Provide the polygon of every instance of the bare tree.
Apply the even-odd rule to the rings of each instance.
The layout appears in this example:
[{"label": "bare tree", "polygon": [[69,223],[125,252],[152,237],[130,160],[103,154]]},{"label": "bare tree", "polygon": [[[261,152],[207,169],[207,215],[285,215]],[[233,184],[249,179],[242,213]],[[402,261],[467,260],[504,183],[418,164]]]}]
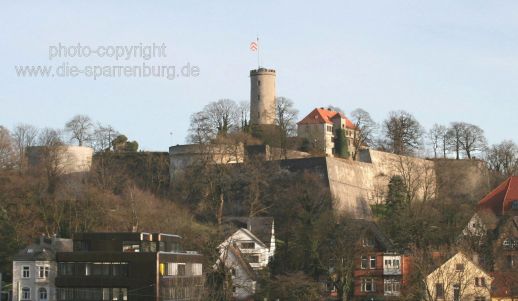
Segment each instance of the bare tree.
[{"label": "bare tree", "polygon": [[461,147],[461,143],[460,141],[464,126],[464,123],[460,122],[452,122],[449,127],[447,131],[447,139],[449,144],[449,148],[453,151],[454,151],[456,155],[456,159],[459,160],[460,158]]},{"label": "bare tree", "polygon": [[465,123],[463,127],[463,131],[461,133],[460,140],[460,144],[462,148],[465,152],[468,158],[471,159],[473,155],[473,152],[481,151],[484,150],[487,144],[486,139],[484,135],[484,131],[479,127],[475,125],[471,124]]},{"label": "bare tree", "polygon": [[14,163],[14,158],[13,141],[9,132],[9,130],[2,126],[0,126],[0,169],[13,167]]},{"label": "bare tree", "polygon": [[64,163],[68,160],[65,156],[64,143],[63,143],[61,131],[49,128],[42,129],[38,137],[39,151],[37,155],[39,163],[47,175],[48,185],[48,192],[54,192],[59,178],[63,173]]},{"label": "bare tree", "polygon": [[237,123],[240,127],[242,130],[247,131],[250,124],[248,123],[250,123],[248,119],[250,112],[250,105],[248,101],[240,101],[238,105],[237,112],[238,110],[238,116],[239,122]]},{"label": "bare tree", "polygon": [[421,145],[423,133],[423,130],[420,124],[415,118],[414,116],[407,112],[403,111],[393,111],[389,113],[389,117],[383,122],[383,131],[385,135],[387,147],[392,153],[403,155],[413,154]]},{"label": "bare tree", "polygon": [[287,143],[288,137],[296,135],[296,123],[298,114],[298,110],[295,109],[293,101],[287,98],[283,97],[278,97],[276,100],[276,110],[275,123],[278,127],[280,136],[280,145],[283,157],[287,160]]},{"label": "bare tree", "polygon": [[198,112],[191,115],[191,118],[189,130],[188,141],[192,143],[199,144],[205,144],[210,143],[214,139],[215,139],[217,134],[217,130],[213,128],[207,115],[203,112]]},{"label": "bare tree", "polygon": [[447,129],[444,125],[434,124],[432,128],[429,130],[428,134],[428,138],[432,147],[434,154],[434,158],[438,158],[438,151],[442,151],[443,158],[446,158],[446,153],[448,146],[448,142]]},{"label": "bare tree", "polygon": [[92,121],[89,116],[83,115],[75,115],[71,120],[66,123],[65,127],[66,131],[70,133],[71,137],[71,140],[77,140],[79,146],[81,146],[91,138],[91,131],[93,127]]},{"label": "bare tree", "polygon": [[353,131],[353,140],[352,142],[354,147],[352,155],[353,160],[357,160],[357,157],[360,150],[364,145],[369,145],[373,143],[375,131],[377,130],[378,126],[372,119],[368,112],[360,108],[358,108],[351,113],[352,120],[355,126],[355,131]]},{"label": "bare tree", "polygon": [[20,124],[15,127],[13,131],[12,136],[14,140],[14,145],[17,152],[18,164],[19,168],[23,170],[25,168],[26,156],[26,152],[27,148],[35,145],[38,134],[38,130],[34,126],[27,124]]},{"label": "bare tree", "polygon": [[237,104],[233,100],[227,99],[221,99],[215,102],[212,102],[205,106],[203,112],[205,116],[206,116],[210,126],[217,130],[217,135],[225,135],[229,133],[232,129],[238,126],[238,116],[239,112]]},{"label": "bare tree", "polygon": [[490,169],[506,177],[518,174],[518,147],[513,141],[509,140],[505,140],[500,143],[492,146],[486,151],[486,160],[488,165]]},{"label": "bare tree", "polygon": [[121,134],[110,125],[105,126],[99,123],[98,123],[94,129],[91,141],[93,147],[96,152],[107,151],[111,150],[112,146],[112,141]]}]

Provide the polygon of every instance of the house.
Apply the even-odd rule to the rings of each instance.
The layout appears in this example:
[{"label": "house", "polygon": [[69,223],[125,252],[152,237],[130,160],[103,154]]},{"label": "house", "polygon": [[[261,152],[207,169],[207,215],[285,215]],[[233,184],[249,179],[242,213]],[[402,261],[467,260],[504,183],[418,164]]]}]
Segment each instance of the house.
[{"label": "house", "polygon": [[491,294],[491,301],[514,301],[518,300],[518,273],[514,272],[494,272],[490,274],[494,279],[492,283]]},{"label": "house", "polygon": [[486,301],[490,300],[491,286],[493,278],[490,274],[485,271],[477,264],[469,258],[463,252],[458,252],[426,277],[425,282],[425,291],[426,300],[479,301]]},{"label": "house", "polygon": [[13,289],[12,300],[31,300],[52,301],[56,300],[56,291],[54,282],[56,275],[56,252],[63,252],[72,251],[72,240],[68,239],[41,236],[36,243],[31,244],[16,254],[13,259]]},{"label": "house", "polygon": [[508,286],[518,287],[518,281],[517,277],[503,277],[503,275],[518,274],[518,177],[510,177],[502,183],[483,198],[479,203],[477,207],[477,211],[473,216],[463,231],[462,240],[469,242],[473,246],[489,246],[490,258],[486,263],[486,267],[494,272],[497,277],[495,281],[497,287],[494,293],[498,298],[518,298],[517,292],[512,290],[506,289],[504,283]]},{"label": "house", "polygon": [[477,207],[478,211],[486,209],[491,210],[496,216],[511,215],[518,216],[518,176],[511,176],[502,183],[483,198],[479,203]]},{"label": "house", "polygon": [[204,277],[202,271],[202,255],[192,251],[181,251],[181,237],[177,235],[158,233],[132,232],[130,233],[76,233],[73,240],[74,245],[73,252],[58,252],[56,256],[58,264],[58,274],[55,280],[57,291],[58,300],[126,300],[130,301],[151,300],[199,300],[203,292]]},{"label": "house", "polygon": [[353,300],[380,300],[397,299],[401,294],[402,288],[406,285],[410,271],[410,257],[400,252],[396,251],[390,240],[384,235],[376,224],[372,222],[363,220],[356,221],[363,229],[358,247],[360,251],[355,261]]},{"label": "house", "polygon": [[306,139],[310,146],[314,149],[319,150],[330,156],[339,155],[340,151],[337,146],[338,137],[337,134],[339,131],[345,133],[345,143],[349,153],[352,153],[354,146],[352,142],[356,134],[356,127],[344,114],[330,109],[327,109],[323,108],[316,108],[307,115],[307,116],[297,123],[297,133],[298,137]]},{"label": "house", "polygon": [[229,236],[219,246],[221,262],[229,269],[232,275],[232,285],[233,297],[238,300],[245,300],[251,297],[255,293],[257,284],[257,272],[266,268],[274,256],[276,247],[275,242],[274,220],[270,217],[228,217],[223,220],[228,228]]}]

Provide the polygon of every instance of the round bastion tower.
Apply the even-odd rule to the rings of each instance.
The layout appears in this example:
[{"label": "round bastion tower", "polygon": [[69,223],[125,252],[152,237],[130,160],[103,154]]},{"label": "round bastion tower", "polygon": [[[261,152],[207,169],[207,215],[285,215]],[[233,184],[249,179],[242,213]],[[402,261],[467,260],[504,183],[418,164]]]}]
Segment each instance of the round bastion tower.
[{"label": "round bastion tower", "polygon": [[250,70],[251,87],[250,110],[250,125],[273,125],[275,121],[275,111],[276,85],[275,87],[276,71],[273,69],[260,68],[255,70]]}]

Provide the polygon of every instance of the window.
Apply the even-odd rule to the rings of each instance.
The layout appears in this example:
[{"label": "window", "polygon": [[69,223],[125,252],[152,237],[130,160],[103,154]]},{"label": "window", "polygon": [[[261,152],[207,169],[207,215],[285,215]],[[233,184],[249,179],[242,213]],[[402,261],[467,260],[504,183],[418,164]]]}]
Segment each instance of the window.
[{"label": "window", "polygon": [[186,276],[186,265],[184,264],[178,264],[178,276]]},{"label": "window", "polygon": [[257,255],[252,255],[244,254],[245,255],[245,259],[249,262],[247,263],[259,263],[259,256]]},{"label": "window", "polygon": [[475,301],[485,301],[485,297],[483,296],[476,296],[474,300]]},{"label": "window", "polygon": [[384,282],[384,289],[385,295],[398,295],[400,291],[400,282],[396,279],[385,279]]},{"label": "window", "polygon": [[362,246],[365,247],[372,247],[374,246],[374,242],[372,238],[370,237],[363,237],[362,240]]},{"label": "window", "polygon": [[484,287],[486,286],[485,279],[484,277],[475,277],[475,286],[480,287]]},{"label": "window", "polygon": [[258,81],[258,86],[262,85],[261,84],[261,81],[259,79]]},{"label": "window", "polygon": [[21,277],[24,278],[30,278],[30,266],[22,266],[22,273]]},{"label": "window", "polygon": [[507,255],[506,257],[507,267],[509,268],[513,268],[514,266],[514,259],[512,255]]},{"label": "window", "polygon": [[514,210],[518,210],[518,200],[513,200],[511,204],[511,209]]},{"label": "window", "polygon": [[244,249],[254,249],[255,247],[255,243],[253,242],[249,242],[245,243],[241,243],[241,248]]},{"label": "window", "polygon": [[60,262],[58,265],[58,274],[63,276],[72,275],[74,274],[74,264],[69,262]]},{"label": "window", "polygon": [[370,256],[370,269],[375,269],[376,267],[376,257],[374,256]]},{"label": "window", "polygon": [[384,268],[389,269],[400,269],[400,260],[398,259],[385,259],[384,262]]},{"label": "window", "polygon": [[456,301],[460,301],[460,284],[454,284],[453,287],[453,300]]},{"label": "window", "polygon": [[123,244],[122,251],[125,252],[140,252],[140,243],[137,241],[124,241]]},{"label": "window", "polygon": [[43,279],[45,279],[49,277],[49,266],[37,266],[37,274],[38,278]]},{"label": "window", "polygon": [[444,287],[443,283],[436,283],[435,286],[436,293],[436,297],[439,299],[443,299],[444,297]]},{"label": "window", "polygon": [[78,241],[74,241],[73,245],[74,249],[74,251],[89,251],[90,247],[90,245],[89,241],[83,240],[76,240]]},{"label": "window", "polygon": [[361,269],[367,269],[368,263],[368,261],[367,256],[361,256]]},{"label": "window", "polygon": [[118,263],[114,262],[116,263],[112,263],[111,267],[112,269],[112,275],[115,276],[128,276],[128,263],[120,262],[122,263]]},{"label": "window", "polygon": [[29,300],[31,299],[30,292],[30,288],[26,287],[23,287],[22,289],[21,296],[21,300]]},{"label": "window", "polygon": [[125,288],[112,288],[112,300],[127,300],[127,289]]},{"label": "window", "polygon": [[[200,263],[194,263],[191,265],[192,275],[193,276],[201,276],[202,274],[202,264]],[[235,269],[232,269],[233,276],[235,276]]]},{"label": "window", "polygon": [[39,288],[38,292],[39,298],[40,301],[44,301],[48,300],[48,296],[47,289],[42,287],[43,288]]},{"label": "window", "polygon": [[459,271],[464,271],[464,264],[456,264],[456,271],[461,272]]},{"label": "window", "polygon": [[361,291],[364,292],[373,292],[375,291],[375,287],[374,280],[373,278],[362,278],[361,283]]}]

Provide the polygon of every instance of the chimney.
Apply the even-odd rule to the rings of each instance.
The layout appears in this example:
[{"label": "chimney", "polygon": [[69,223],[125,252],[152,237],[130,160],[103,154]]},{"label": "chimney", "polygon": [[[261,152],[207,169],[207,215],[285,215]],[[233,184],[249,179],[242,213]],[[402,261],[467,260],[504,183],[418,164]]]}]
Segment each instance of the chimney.
[{"label": "chimney", "polygon": [[252,232],[251,225],[251,220],[249,217],[247,220],[247,230],[251,232]]},{"label": "chimney", "polygon": [[476,253],[474,253],[472,257],[473,262],[478,265],[479,263],[479,255]]}]

